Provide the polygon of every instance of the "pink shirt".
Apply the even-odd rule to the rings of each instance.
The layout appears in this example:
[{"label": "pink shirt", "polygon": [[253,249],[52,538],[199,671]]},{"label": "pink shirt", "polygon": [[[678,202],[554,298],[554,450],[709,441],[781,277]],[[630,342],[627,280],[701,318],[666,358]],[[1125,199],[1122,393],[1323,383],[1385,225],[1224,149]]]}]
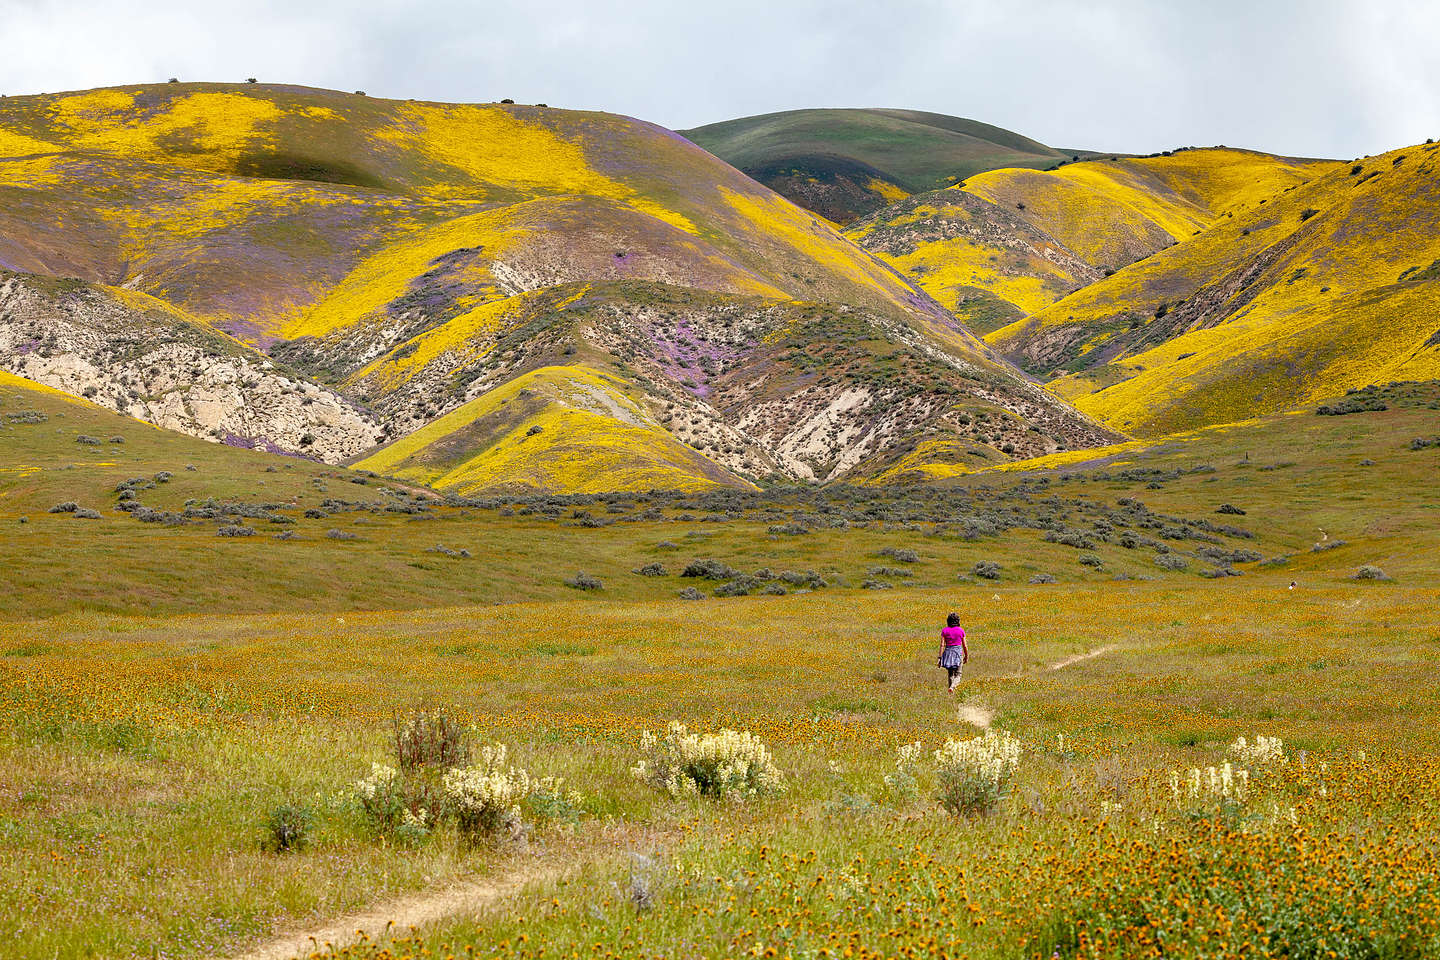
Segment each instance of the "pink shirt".
[{"label": "pink shirt", "polygon": [[957,646],[964,646],[965,638],[965,633],[962,627],[944,627],[941,632],[946,647]]}]

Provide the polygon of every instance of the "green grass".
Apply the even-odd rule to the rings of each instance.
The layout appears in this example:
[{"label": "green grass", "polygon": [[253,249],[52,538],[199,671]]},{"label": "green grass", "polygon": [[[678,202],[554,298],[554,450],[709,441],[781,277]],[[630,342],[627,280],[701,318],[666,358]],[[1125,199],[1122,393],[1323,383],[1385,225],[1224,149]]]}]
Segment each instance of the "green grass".
[{"label": "green grass", "polygon": [[[881,489],[785,490],[712,501],[700,494],[651,502],[642,493],[568,501],[537,496],[510,504],[498,499],[400,514],[419,502],[385,479],[193,440],[52,394],[0,389],[0,411],[37,410],[49,418],[40,423],[6,423],[0,431],[0,522],[11,530],[0,542],[8,589],[0,597],[0,615],[19,620],[83,609],[113,612],[284,611],[301,602],[315,610],[388,609],[574,598],[562,581],[580,568],[605,582],[586,602],[668,599],[697,581],[677,576],[690,559],[713,558],[747,573],[815,570],[839,591],[860,586],[889,546],[914,548],[926,561],[913,566],[915,585],[985,590],[956,580],[982,559],[1002,565],[1001,583],[1021,582],[1042,571],[1068,583],[1101,583],[1118,576],[1194,579],[1156,568],[1151,548],[1124,549],[1115,536],[1093,548],[1106,564],[1099,572],[1079,565],[1077,549],[1044,541],[1034,525],[1057,512],[1049,497],[1074,514],[1060,525],[1082,528],[1116,510],[1120,497],[1136,497],[1157,515],[1235,525],[1254,533],[1251,541],[1222,536],[1224,549],[1251,548],[1269,559],[1289,556],[1283,566],[1242,565],[1248,578],[1336,580],[1371,562],[1406,584],[1420,568],[1416,539],[1435,527],[1434,450],[1409,450],[1410,438],[1435,434],[1434,412],[1421,402],[1348,417],[1287,416],[1154,445],[1144,452],[1056,471],[983,473],[958,478],[943,492],[888,492]],[[137,496],[149,507],[180,512],[187,501],[274,505],[265,512],[293,523],[245,519],[257,534],[246,538],[217,538],[214,520],[173,526],[140,522],[115,510],[117,483],[161,470],[174,476]],[[1028,525],[997,535],[966,533],[974,519],[995,511]],[[311,519],[303,515],[329,498],[368,506]],[[101,511],[100,521],[47,512],[63,500]],[[74,442],[76,435],[125,436],[127,443],[90,446]],[[631,571],[654,559],[666,563],[668,577],[641,577]],[[1323,536],[1348,542],[1342,549],[1311,553]],[[788,522],[811,532],[797,536],[769,533]],[[1245,517],[1217,515],[1222,502],[1247,509]],[[435,546],[471,551],[469,560],[437,553]],[[1190,554],[1205,543],[1167,541]],[[355,540],[329,539],[331,528],[357,535]],[[582,526],[577,512],[605,526]]]},{"label": "green grass", "polygon": [[[837,938],[893,954],[922,928],[952,954],[1017,958],[1020,938],[1064,937],[1105,903],[1098,863],[1131,884],[1093,824],[1103,813],[1143,865],[1159,817],[1191,857],[1216,859],[1228,897],[1261,890],[1243,864],[1289,856],[1264,804],[1291,803],[1324,843],[1412,845],[1434,820],[1434,584],[1439,573],[1434,449],[1409,450],[1410,438],[1437,432],[1423,386],[1384,391],[1389,409],[1335,417],[1303,411],[1057,469],[960,476],[944,489],[780,489],[745,495],[495,499],[396,514],[419,501],[382,478],[181,438],[58,395],[0,385],[0,414],[37,410],[43,422],[0,421],[0,561],[7,573],[0,628],[0,951],[26,956],[224,955],[270,935],[464,877],[573,865],[565,879],[540,882],[484,919],[456,918],[421,934],[431,953],[535,950],[728,956],[755,948],[817,954]],[[536,775],[561,775],[584,796],[579,825],[536,832],[527,846],[466,847],[448,826],[416,846],[374,837],[359,816],[348,786],[386,756],[389,716],[422,704],[449,705]],[[921,768],[913,792],[886,783],[898,744],[976,734],[944,694],[935,633],[954,608],[975,644],[959,699],[1029,745],[1015,788],[995,816],[962,826],[933,811],[934,775]],[[678,718],[697,729],[748,728],[771,745],[789,789],[745,807],[671,801],[630,776],[640,735]],[[1265,788],[1254,825],[1224,843],[1176,819],[1166,794],[1168,770],[1218,763],[1225,742],[1258,733],[1283,736],[1295,758],[1294,775]],[[1185,520],[1232,524],[1255,535],[1221,542],[1289,561],[1220,580],[1159,569],[1152,549],[1120,546],[1126,530],[1155,538]],[[136,494],[152,507],[178,511],[188,499],[258,505],[295,523],[248,518],[256,537],[217,538],[213,519],[169,528],[115,513],[117,483],[166,470],[174,477]],[[831,585],[808,593],[715,600],[716,582],[677,575],[702,557],[748,573],[817,570]],[[264,850],[265,820],[281,804],[303,805],[315,818],[307,848],[283,855]],[[858,590],[888,546],[915,550],[914,576],[892,591]],[[1160,526],[1120,527],[1104,542],[1093,521],[1123,516],[1121,498],[1142,501]],[[1042,517],[1097,538],[1086,550],[1042,539]],[[1332,765],[1331,799],[1316,798],[1299,750]],[[1030,868],[1046,861],[1077,872],[1069,894]],[[602,578],[606,590],[582,596],[562,584],[579,568]],[[328,497],[378,505],[306,519]],[[928,890],[965,890],[988,924]],[[46,512],[67,499],[101,511],[99,521]],[[999,581],[961,581],[981,558],[1001,564]],[[1349,899],[1344,924],[1379,922],[1377,909]],[[648,910],[629,901],[638,871],[654,881]],[[1340,889],[1362,892],[1380,881],[1357,865]],[[968,525],[1009,515],[1024,523],[993,535]],[[1380,565],[1392,582],[1351,580],[1364,563]],[[1051,671],[1064,658],[1112,645],[1112,652]],[[125,436],[125,444],[79,445],[75,435]],[[667,565],[665,578],[630,573],[652,559]],[[429,551],[436,544],[471,550],[469,561]],[[1286,861],[1289,877],[1332,866]],[[1355,764],[1355,750],[1373,753],[1379,773]],[[1191,539],[1166,541],[1179,552],[1213,545]],[[841,875],[854,897],[825,897]],[[1086,551],[1104,558],[1100,572],[1077,563]],[[693,584],[708,596],[696,603],[675,595]],[[1035,572],[1054,573],[1059,584],[1029,586]],[[357,533],[353,542],[327,539],[331,527]],[[577,510],[608,525],[580,526]],[[770,534],[787,523],[810,533]]]},{"label": "green grass", "polygon": [[1050,166],[1064,155],[1022,135],[977,121],[918,111],[861,109],[811,109],[775,113],[720,122],[680,132],[733,165],[746,171],[784,165],[790,157],[827,156],[850,159],[867,165],[911,193],[938,188],[974,173],[1003,166]]},{"label": "green grass", "polygon": [[[1053,165],[1066,155],[1018,134],[977,121],[918,111],[873,109],[806,109],[735,119],[681,131],[690,140],[795,201],[842,223],[882,207],[888,200],[867,189],[872,177],[912,193],[940,188],[979,172],[1009,166],[1041,168]],[[807,182],[812,179],[826,185],[857,188],[832,190],[833,197],[812,193]]]}]

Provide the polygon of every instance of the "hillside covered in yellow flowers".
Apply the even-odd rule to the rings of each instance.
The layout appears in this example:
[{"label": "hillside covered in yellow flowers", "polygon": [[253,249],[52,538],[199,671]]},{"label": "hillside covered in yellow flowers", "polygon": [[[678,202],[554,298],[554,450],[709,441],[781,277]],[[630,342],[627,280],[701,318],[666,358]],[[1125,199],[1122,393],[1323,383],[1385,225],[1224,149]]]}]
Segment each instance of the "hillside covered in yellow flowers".
[{"label": "hillside covered in yellow flowers", "polygon": [[1325,168],[1323,174],[1265,197],[1249,197],[1192,238],[1163,250],[986,336],[989,343],[1031,372],[1060,376],[1048,386],[1121,432],[1148,437],[1279,411],[1374,384],[1440,378],[1440,265],[1440,145],[1424,144]]},{"label": "hillside covered in yellow flowers", "polygon": [[[543,368],[566,367],[613,385],[627,400],[592,414],[606,424],[583,432],[612,466],[605,483],[648,489],[657,459],[671,465],[666,483],[747,485],[769,477],[811,481],[874,472],[916,433],[990,422],[966,434],[980,457],[999,460],[1106,442],[1114,435],[1022,377],[921,289],[823,222],[664,128],[629,118],[531,105],[426,103],[277,85],[174,83],[5,99],[0,105],[0,265],[13,280],[15,334],[0,355],[7,368],[151,420],[149,397],[174,395],[179,406],[214,400],[221,388],[192,389],[152,336],[135,343],[124,384],[109,376],[128,309],[180,318],[166,328],[211,329],[258,368],[215,403],[251,405],[260,376],[282,371],[290,384],[311,381],[348,410],[324,420],[287,409],[242,428],[220,415],[170,418],[197,435],[337,460],[369,445],[400,440],[450,414],[495,405],[490,393]],[[529,462],[502,469],[499,459],[463,472],[465,491],[482,482],[568,489],[570,481]],[[90,309],[72,309],[76,289],[56,289],[45,277],[85,284],[86,301],[105,301],[108,321],[99,334]],[[448,435],[447,456],[504,458],[504,445],[454,450],[472,431]],[[809,351],[848,346],[848,362],[825,365]],[[327,436],[343,420],[343,442]]]},{"label": "hillside covered in yellow flowers", "polygon": [[[1270,414],[1375,383],[1440,377],[1440,327],[1432,313],[1440,252],[1433,143],[1344,164],[1221,147],[1075,160],[994,127],[901,111],[799,111],[807,137],[865,144],[878,135],[904,189],[871,185],[889,205],[841,231],[669,130],[624,116],[509,103],[443,105],[281,85],[169,83],[0,99],[0,368],[162,426],[220,442],[386,471],[449,492],[692,489],[785,482],[885,482],[1011,463]],[[905,196],[953,168],[973,171],[949,188]],[[911,157],[894,125],[927,130]],[[743,124],[730,130],[743,146],[761,135]]]},{"label": "hillside covered in yellow flowers", "polygon": [[1100,159],[1065,164],[1046,170],[1008,168],[979,173],[950,188],[909,197],[851,225],[846,234],[900,270],[974,328],[987,332],[1043,309],[1067,295],[1164,248],[1186,241],[1218,221],[1313,177],[1334,164],[1224,148],[1177,150],[1153,157]]}]

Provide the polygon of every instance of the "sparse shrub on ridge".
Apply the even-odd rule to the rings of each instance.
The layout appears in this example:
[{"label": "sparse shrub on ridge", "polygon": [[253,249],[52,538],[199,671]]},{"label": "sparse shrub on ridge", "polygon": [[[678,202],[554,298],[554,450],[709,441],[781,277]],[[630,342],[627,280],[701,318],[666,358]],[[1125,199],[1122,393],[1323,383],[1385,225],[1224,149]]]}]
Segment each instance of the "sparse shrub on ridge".
[{"label": "sparse shrub on ridge", "polygon": [[909,548],[895,547],[887,547],[879,550],[879,555],[891,558],[897,562],[904,563],[915,563],[919,561],[919,556],[917,552]]},{"label": "sparse shrub on ridge", "polygon": [[650,562],[632,571],[637,575],[649,577],[662,577],[667,575],[666,568],[660,562]]},{"label": "sparse shrub on ridge", "polygon": [[1352,579],[1363,580],[1386,580],[1390,579],[1378,566],[1366,564],[1359,567]]},{"label": "sparse shrub on ridge", "polygon": [[1092,549],[1095,545],[1094,541],[1085,531],[1065,529],[1066,530],[1051,530],[1046,532],[1042,538],[1047,542],[1056,543],[1082,549]]},{"label": "sparse shrub on ridge", "polygon": [[603,589],[603,582],[598,578],[584,572],[577,572],[574,576],[563,581],[566,586],[583,591],[597,591]]},{"label": "sparse shrub on ridge", "polygon": [[1001,565],[994,561],[982,560],[975,563],[972,567],[971,571],[973,575],[983,579],[994,580],[999,579],[1001,570]]},{"label": "sparse shrub on ridge", "polygon": [[721,562],[711,559],[696,559],[687,564],[680,574],[681,578],[697,578],[719,580],[728,580],[742,575],[740,572]]},{"label": "sparse shrub on ridge", "polygon": [[216,531],[217,536],[226,537],[247,537],[254,536],[256,532],[253,528],[242,525],[232,525],[219,526]]}]

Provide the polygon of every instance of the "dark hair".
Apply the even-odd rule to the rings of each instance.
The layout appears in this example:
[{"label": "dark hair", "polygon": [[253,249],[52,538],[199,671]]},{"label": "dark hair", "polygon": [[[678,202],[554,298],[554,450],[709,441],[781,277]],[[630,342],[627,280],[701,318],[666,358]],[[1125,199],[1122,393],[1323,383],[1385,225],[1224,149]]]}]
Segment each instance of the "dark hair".
[{"label": "dark hair", "polygon": [[952,613],[947,614],[946,623],[947,627],[958,627],[960,624],[960,619],[957,613]]}]

